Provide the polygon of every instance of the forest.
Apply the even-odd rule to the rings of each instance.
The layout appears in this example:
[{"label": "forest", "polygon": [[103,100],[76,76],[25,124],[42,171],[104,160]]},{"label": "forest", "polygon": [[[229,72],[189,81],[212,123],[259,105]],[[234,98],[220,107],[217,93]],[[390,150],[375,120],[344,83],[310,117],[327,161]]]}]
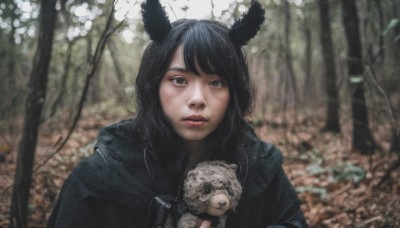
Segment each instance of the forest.
[{"label": "forest", "polygon": [[[252,79],[257,90],[255,107],[249,119],[259,137],[274,144],[283,152],[285,159],[283,167],[301,200],[301,206],[310,227],[400,227],[400,0],[259,0],[265,9],[266,20],[257,36],[244,47]],[[91,154],[99,130],[105,126],[135,116],[135,81],[142,54],[149,40],[142,23],[140,10],[141,0],[1,0],[0,6],[0,227],[45,227],[63,183],[81,159]],[[159,0],[173,21],[183,17],[217,20],[230,25],[248,9],[252,0]]]}]

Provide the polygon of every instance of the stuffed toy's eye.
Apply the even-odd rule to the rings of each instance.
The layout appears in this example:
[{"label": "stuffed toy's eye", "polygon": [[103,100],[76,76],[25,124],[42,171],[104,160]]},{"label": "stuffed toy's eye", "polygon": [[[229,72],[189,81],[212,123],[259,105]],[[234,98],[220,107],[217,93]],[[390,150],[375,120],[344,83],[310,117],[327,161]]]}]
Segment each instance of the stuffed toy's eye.
[{"label": "stuffed toy's eye", "polygon": [[229,195],[229,196],[233,197],[234,194],[233,191],[229,188],[228,187],[226,188]]},{"label": "stuffed toy's eye", "polygon": [[230,187],[230,182],[224,182],[223,185],[226,190],[226,192],[227,192],[229,196],[233,197],[234,196],[234,192],[233,191]]},{"label": "stuffed toy's eye", "polygon": [[212,189],[211,190],[211,186],[210,185],[206,183],[204,186],[204,188],[203,192],[206,194],[210,194]]}]

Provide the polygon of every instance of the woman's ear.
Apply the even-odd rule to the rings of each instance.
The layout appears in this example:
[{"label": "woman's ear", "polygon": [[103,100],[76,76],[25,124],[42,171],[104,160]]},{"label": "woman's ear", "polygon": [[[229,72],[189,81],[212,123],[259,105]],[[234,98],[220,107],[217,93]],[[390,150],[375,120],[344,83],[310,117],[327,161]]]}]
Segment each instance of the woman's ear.
[{"label": "woman's ear", "polygon": [[260,29],[260,27],[263,23],[265,19],[264,14],[265,12],[260,3],[256,0],[252,0],[251,5],[247,13],[246,13],[238,20],[233,24],[229,31],[229,35],[233,43],[239,46],[243,46],[247,44],[257,33]]},{"label": "woman's ear", "polygon": [[155,41],[159,41],[166,37],[168,33],[169,33],[171,29],[171,25],[168,16],[158,0],[145,0],[141,5],[141,10],[143,19],[144,27],[146,31],[149,35],[151,40]]}]

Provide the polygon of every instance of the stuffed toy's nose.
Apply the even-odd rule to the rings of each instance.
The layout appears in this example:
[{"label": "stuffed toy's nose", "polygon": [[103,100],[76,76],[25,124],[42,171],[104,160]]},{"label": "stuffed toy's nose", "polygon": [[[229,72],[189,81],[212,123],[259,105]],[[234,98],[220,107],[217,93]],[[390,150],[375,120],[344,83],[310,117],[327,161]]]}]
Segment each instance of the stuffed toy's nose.
[{"label": "stuffed toy's nose", "polygon": [[214,216],[219,216],[223,214],[229,209],[230,203],[229,199],[226,195],[221,193],[222,194],[217,194],[212,197],[211,196],[210,202],[207,213]]}]

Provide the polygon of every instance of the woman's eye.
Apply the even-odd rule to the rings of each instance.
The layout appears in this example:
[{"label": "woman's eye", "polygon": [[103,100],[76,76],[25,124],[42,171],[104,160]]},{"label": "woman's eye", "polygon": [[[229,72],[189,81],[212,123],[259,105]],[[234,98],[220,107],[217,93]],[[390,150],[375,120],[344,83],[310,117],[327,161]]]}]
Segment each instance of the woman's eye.
[{"label": "woman's eye", "polygon": [[213,87],[222,87],[223,83],[221,80],[214,80],[210,82],[209,81],[209,85]]},{"label": "woman's eye", "polygon": [[182,85],[187,84],[187,81],[182,77],[174,77],[176,78],[172,78],[171,80],[174,84],[178,85]]}]

